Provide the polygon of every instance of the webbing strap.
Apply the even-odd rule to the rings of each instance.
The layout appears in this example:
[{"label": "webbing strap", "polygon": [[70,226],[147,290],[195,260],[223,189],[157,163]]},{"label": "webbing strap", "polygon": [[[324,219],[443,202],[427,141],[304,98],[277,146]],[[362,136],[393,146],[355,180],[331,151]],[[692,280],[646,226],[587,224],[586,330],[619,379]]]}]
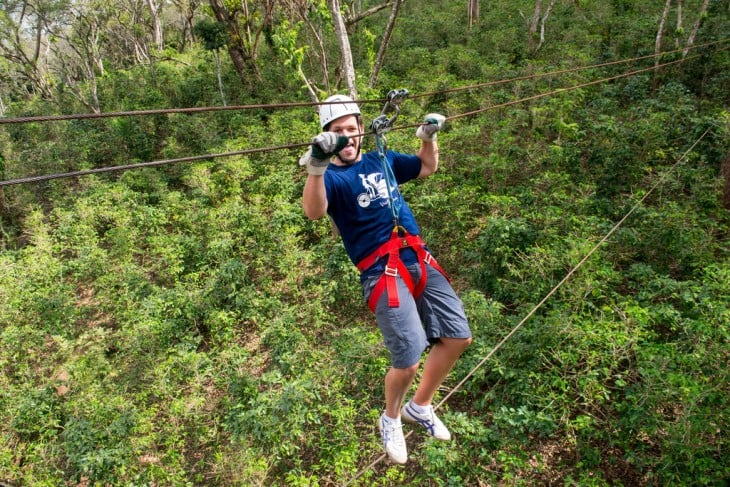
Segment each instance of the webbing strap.
[{"label": "webbing strap", "polygon": [[386,157],[385,139],[384,135],[376,135],[376,143],[383,170],[383,178],[386,184],[385,184],[388,197],[388,202],[394,222],[398,223],[400,210],[402,203],[401,199],[397,197],[396,193],[398,185],[392,169]]},{"label": "webbing strap", "polygon": [[388,255],[394,250],[398,250],[406,248],[411,248],[418,253],[421,249],[424,253],[428,253],[425,249],[425,243],[420,236],[405,233],[402,237],[397,230],[394,230],[389,240],[383,244],[357,264],[357,268],[362,272],[373,266],[379,259]]},{"label": "webbing strap", "polygon": [[[357,268],[362,272],[374,265],[380,258],[387,257],[385,264],[385,269],[373,288],[368,301],[368,305],[373,313],[383,292],[387,292],[388,302],[389,307],[400,307],[397,285],[397,275],[401,277],[412,295],[417,298],[422,294],[427,282],[427,264],[435,268],[450,281],[448,276],[435,259],[425,248],[425,242],[418,236],[406,234],[401,236],[396,228],[391,236],[391,238],[363,260],[357,264]],[[415,285],[407,268],[400,258],[400,251],[404,248],[411,248],[416,252],[421,269],[421,277]]]}]

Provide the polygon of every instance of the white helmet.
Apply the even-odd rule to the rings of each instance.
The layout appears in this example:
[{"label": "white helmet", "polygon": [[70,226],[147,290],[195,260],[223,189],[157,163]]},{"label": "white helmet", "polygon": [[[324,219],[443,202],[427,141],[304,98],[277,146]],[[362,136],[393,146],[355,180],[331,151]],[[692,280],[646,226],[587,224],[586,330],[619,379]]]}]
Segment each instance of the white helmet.
[{"label": "white helmet", "polygon": [[338,101],[343,103],[327,104],[320,105],[319,112],[320,124],[323,129],[331,122],[342,117],[349,115],[360,115],[361,113],[359,107],[349,96],[343,95],[334,95],[327,98],[324,103],[338,102]]}]

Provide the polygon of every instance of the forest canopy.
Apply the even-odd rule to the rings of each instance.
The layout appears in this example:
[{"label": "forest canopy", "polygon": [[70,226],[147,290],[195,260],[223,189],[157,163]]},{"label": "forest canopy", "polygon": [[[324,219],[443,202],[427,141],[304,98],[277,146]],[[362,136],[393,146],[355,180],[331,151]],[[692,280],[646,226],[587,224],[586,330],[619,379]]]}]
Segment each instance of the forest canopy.
[{"label": "forest canopy", "polygon": [[[0,0],[0,486],[253,485],[725,485],[730,479],[730,76],[730,0],[520,0],[516,1],[298,0],[110,0]],[[390,362],[362,295],[357,273],[328,221],[308,221],[300,204],[305,172],[296,162],[318,130],[316,103],[337,92],[360,99],[366,125],[381,113],[384,97],[393,89],[409,90],[387,142],[396,151],[416,150],[415,127],[427,112],[443,113],[448,122],[439,135],[441,162],[437,175],[402,187],[432,249],[463,301],[475,339],[436,397],[455,438],[443,444],[416,433],[407,439],[411,457],[404,467],[377,461],[382,449],[375,425],[382,408],[381,379]]]}]

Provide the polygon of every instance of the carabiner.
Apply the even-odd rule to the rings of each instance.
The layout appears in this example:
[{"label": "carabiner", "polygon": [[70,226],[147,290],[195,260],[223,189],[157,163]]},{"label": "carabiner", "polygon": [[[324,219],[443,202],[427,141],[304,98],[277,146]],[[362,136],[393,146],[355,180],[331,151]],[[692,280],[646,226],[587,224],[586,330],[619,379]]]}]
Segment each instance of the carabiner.
[{"label": "carabiner", "polygon": [[[382,135],[392,129],[393,123],[400,113],[400,105],[408,96],[408,90],[404,89],[399,90],[391,90],[386,97],[386,102],[381,111],[381,115],[375,118],[370,125],[370,129],[377,135]],[[390,113],[394,111],[394,115],[388,117],[388,113]]]}]

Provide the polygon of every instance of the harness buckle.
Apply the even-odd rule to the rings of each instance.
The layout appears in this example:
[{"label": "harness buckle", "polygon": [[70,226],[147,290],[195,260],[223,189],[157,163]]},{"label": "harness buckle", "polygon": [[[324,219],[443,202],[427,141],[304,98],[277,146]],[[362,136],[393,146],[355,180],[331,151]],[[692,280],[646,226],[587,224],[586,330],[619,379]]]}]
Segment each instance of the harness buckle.
[{"label": "harness buckle", "polygon": [[423,260],[425,263],[430,265],[433,258],[432,254],[428,252],[426,252],[424,257]]},{"label": "harness buckle", "polygon": [[397,267],[391,267],[386,265],[385,268],[384,274],[388,276],[395,277],[399,274],[398,273]]}]

